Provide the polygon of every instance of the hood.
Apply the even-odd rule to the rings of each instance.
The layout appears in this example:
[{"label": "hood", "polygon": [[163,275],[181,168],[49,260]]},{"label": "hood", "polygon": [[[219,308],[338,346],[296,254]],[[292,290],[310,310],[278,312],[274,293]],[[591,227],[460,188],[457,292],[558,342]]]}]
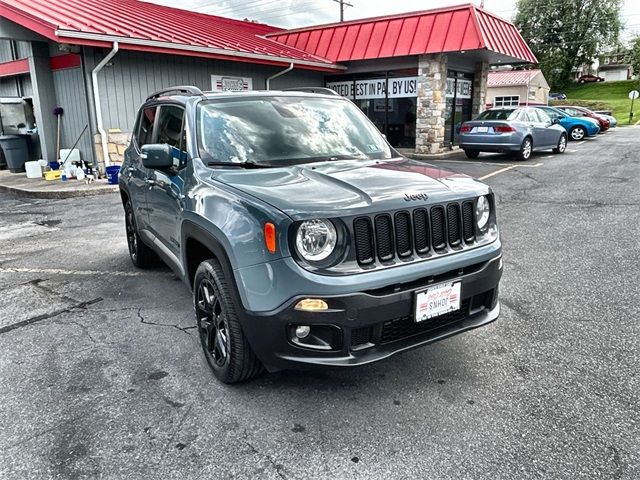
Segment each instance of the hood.
[{"label": "hood", "polygon": [[426,163],[401,158],[392,160],[352,160],[328,162],[254,170],[227,169],[216,171],[211,175],[211,179],[223,183],[255,197],[281,210],[296,220],[308,218],[344,216],[387,211],[432,204],[483,194],[489,191],[487,186],[463,174],[457,174]]}]

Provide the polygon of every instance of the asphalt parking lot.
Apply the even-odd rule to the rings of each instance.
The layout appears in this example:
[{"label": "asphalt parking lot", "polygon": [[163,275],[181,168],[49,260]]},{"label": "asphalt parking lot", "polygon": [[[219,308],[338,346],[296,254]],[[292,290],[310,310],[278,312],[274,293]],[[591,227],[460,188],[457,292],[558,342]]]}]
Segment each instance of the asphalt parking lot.
[{"label": "asphalt parking lot", "polygon": [[0,478],[221,478],[614,479],[640,479],[640,187],[640,128],[625,128],[569,146],[566,155],[535,154],[528,162],[516,163],[506,157],[486,155],[469,162],[460,154],[433,163],[484,179],[496,192],[506,268],[501,287],[502,314],[497,323],[361,369],[319,372],[282,372],[232,387],[219,384],[208,370],[195,334],[190,292],[166,268],[145,272],[133,268],[127,255],[122,208],[116,195],[64,200],[37,200],[0,197]]}]

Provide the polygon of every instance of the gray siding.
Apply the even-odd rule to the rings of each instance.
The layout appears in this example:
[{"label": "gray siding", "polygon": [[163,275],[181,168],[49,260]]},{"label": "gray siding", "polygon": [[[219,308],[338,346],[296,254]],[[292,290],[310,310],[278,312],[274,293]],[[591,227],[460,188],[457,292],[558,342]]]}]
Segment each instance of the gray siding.
[{"label": "gray siding", "polygon": [[21,78],[22,83],[23,95],[25,97],[30,97],[33,95],[33,91],[31,79],[30,75],[23,75]]},{"label": "gray siding", "polygon": [[[105,128],[118,128],[126,132],[132,129],[137,110],[149,94],[164,88],[177,85],[194,85],[204,90],[211,90],[211,74],[252,77],[254,89],[264,89],[266,78],[285,68],[245,63],[203,59],[199,58],[121,51],[112,60],[113,65],[105,67],[99,75],[99,83],[101,103]],[[295,70],[272,81],[271,89],[295,86],[323,86],[323,74],[319,72]],[[108,51],[95,49],[88,53],[87,74],[89,83],[91,70]]]},{"label": "gray siding", "polygon": [[[72,69],[62,70],[53,72],[53,77],[57,106],[64,108],[64,113],[62,117],[61,140],[61,148],[71,148],[78,137],[89,120],[86,95],[81,67]],[[93,156],[91,134],[90,129],[86,130],[76,148],[80,150],[82,158],[89,161],[93,161]]]},{"label": "gray siding", "polygon": [[13,60],[11,51],[10,40],[4,39],[0,39],[0,63],[5,62],[7,62]]},{"label": "gray siding", "polygon": [[[11,41],[7,39],[0,39],[0,63],[15,60],[12,56],[11,47]],[[31,47],[30,42],[22,41],[18,41],[16,46],[17,48],[17,59],[28,58],[31,54]]]},{"label": "gray siding", "polygon": [[26,58],[30,56],[32,51],[31,47],[31,43],[26,41],[18,41],[17,44],[17,54],[19,59]]},{"label": "gray siding", "polygon": [[0,97],[16,97],[17,93],[16,82],[14,77],[6,77],[4,78],[0,78]]}]

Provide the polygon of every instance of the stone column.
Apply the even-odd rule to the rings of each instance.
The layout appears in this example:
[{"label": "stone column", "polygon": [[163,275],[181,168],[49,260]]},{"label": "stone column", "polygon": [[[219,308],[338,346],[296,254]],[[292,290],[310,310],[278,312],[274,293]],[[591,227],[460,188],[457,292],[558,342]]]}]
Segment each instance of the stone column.
[{"label": "stone column", "polygon": [[487,61],[477,63],[474,76],[473,88],[472,111],[473,118],[475,117],[485,110],[487,99],[487,82],[489,70],[489,65]]},{"label": "stone column", "polygon": [[418,60],[418,72],[416,126],[416,154],[433,154],[441,152],[444,148],[445,126],[445,112],[446,102],[445,98],[447,63],[446,55],[441,54],[421,55]]}]

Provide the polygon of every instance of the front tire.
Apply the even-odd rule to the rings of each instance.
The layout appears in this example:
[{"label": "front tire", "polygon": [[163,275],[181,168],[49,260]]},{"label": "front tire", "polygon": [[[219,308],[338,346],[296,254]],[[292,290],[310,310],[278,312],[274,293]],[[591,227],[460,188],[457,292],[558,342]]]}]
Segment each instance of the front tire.
[{"label": "front tire", "polygon": [[159,264],[160,260],[156,253],[142,241],[138,233],[136,221],[131,203],[128,199],[125,205],[125,222],[128,248],[130,257],[132,262],[136,267],[144,269],[155,267]]},{"label": "front tire", "polygon": [[516,157],[519,161],[524,161],[528,160],[531,156],[533,149],[533,145],[532,141],[530,137],[526,137],[523,141],[519,151],[517,152]]},{"label": "front tire", "polygon": [[194,280],[194,305],[199,336],[205,357],[215,376],[222,382],[229,384],[237,383],[255,377],[261,373],[264,368],[253,352],[242,330],[231,295],[230,287],[219,262],[213,258],[201,263],[196,272]]},{"label": "front tire", "polygon": [[585,129],[581,126],[575,126],[570,130],[569,134],[571,139],[575,141],[579,141],[583,139],[586,135],[586,133]]},{"label": "front tire", "polygon": [[477,150],[469,149],[465,149],[464,151],[467,158],[470,159],[474,159],[478,158],[480,152]]},{"label": "front tire", "polygon": [[565,152],[566,151],[567,143],[567,138],[565,134],[563,133],[560,137],[556,148],[553,149],[553,153],[556,154],[561,154]]}]

